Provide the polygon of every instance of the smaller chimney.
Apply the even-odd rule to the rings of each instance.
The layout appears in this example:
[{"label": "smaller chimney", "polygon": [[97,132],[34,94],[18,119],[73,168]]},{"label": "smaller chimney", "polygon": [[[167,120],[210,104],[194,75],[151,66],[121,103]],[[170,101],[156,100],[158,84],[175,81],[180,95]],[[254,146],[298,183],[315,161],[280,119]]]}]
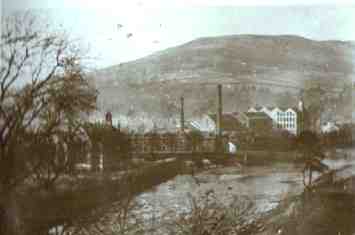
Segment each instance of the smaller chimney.
[{"label": "smaller chimney", "polygon": [[181,100],[181,104],[180,117],[180,128],[182,133],[183,133],[185,129],[185,125],[184,110],[184,97],[181,97],[180,102]]},{"label": "smaller chimney", "polygon": [[298,131],[298,134],[302,133],[305,129],[305,112],[304,114],[305,110],[303,100],[300,100],[298,105],[298,109],[299,113],[297,119],[298,119],[297,123],[298,121],[298,129],[297,127]]},{"label": "smaller chimney", "polygon": [[105,116],[105,118],[106,124],[112,127],[112,113],[111,112],[107,112]]},{"label": "smaller chimney", "polygon": [[302,100],[300,100],[298,104],[298,110],[301,112],[305,111],[304,110],[304,105]]},{"label": "smaller chimney", "polygon": [[216,120],[217,124],[216,133],[220,138],[222,134],[222,123],[221,125],[222,119],[223,108],[222,105],[222,85],[220,84],[218,84],[217,89],[217,116]]}]

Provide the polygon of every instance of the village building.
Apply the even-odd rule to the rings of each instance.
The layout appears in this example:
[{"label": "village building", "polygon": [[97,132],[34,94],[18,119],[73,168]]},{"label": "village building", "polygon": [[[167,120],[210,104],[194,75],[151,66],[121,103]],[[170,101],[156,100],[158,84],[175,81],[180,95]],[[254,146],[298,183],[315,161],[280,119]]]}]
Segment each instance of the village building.
[{"label": "village building", "polygon": [[238,120],[246,127],[252,130],[256,133],[262,134],[266,134],[270,132],[272,130],[273,126],[273,121],[266,113],[262,112],[247,112],[245,113],[239,113],[238,116]]},{"label": "village building", "polygon": [[[203,133],[206,133],[213,134],[217,133],[217,115],[215,114],[210,114],[206,115],[201,116],[203,117],[196,118],[189,122],[189,126]],[[224,113],[226,114],[222,114],[221,124],[222,134],[225,135],[229,135],[239,133],[245,131],[245,127],[240,121],[238,118],[236,113]]]},{"label": "village building", "polygon": [[321,129],[322,133],[326,134],[327,133],[336,132],[340,130],[340,128],[335,124],[337,123],[332,122],[328,122],[326,123],[323,125],[322,125]]},{"label": "village building", "polygon": [[[240,141],[239,137],[249,130],[240,122],[236,113],[223,113],[221,119],[221,123],[222,135],[228,137],[228,140],[226,148],[228,152],[232,153],[236,153],[239,147],[238,146]],[[202,117],[196,118],[189,122],[186,126],[192,130],[196,130],[200,132],[204,135],[217,135],[217,114],[210,114],[208,115],[203,115]]]},{"label": "village building", "polygon": [[272,127],[274,128],[286,130],[294,135],[298,135],[303,128],[302,126],[303,118],[303,105],[301,101],[298,108],[290,107],[291,108],[274,107],[268,107],[264,106],[260,107],[252,107],[248,109],[247,113],[265,113],[272,121]]}]

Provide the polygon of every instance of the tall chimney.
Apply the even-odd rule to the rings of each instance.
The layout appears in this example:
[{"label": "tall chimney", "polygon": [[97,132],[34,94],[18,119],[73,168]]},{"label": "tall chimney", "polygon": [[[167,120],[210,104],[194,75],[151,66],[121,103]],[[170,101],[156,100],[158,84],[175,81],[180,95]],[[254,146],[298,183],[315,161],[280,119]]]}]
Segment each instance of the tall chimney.
[{"label": "tall chimney", "polygon": [[217,97],[218,101],[217,106],[217,120],[216,133],[220,138],[222,134],[222,124],[221,126],[222,118],[222,85],[220,84],[218,84],[217,89]]},{"label": "tall chimney", "polygon": [[184,117],[184,97],[182,96],[180,100],[181,102],[180,118],[180,127],[182,134],[184,131],[184,126],[185,122]]},{"label": "tall chimney", "polygon": [[305,120],[304,113],[305,112],[303,100],[302,98],[299,102],[298,109],[297,121],[298,125],[297,129],[298,135],[302,133],[304,130],[304,118]]}]

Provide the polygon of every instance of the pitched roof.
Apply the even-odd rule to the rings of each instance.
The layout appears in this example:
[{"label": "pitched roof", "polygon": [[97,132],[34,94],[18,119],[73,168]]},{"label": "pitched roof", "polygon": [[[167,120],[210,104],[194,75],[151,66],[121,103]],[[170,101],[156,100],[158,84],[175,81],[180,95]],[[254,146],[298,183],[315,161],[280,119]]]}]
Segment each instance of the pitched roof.
[{"label": "pitched roof", "polygon": [[248,109],[248,110],[253,109],[257,110],[255,111],[259,111],[264,107],[257,105],[255,106],[250,106]]},{"label": "pitched roof", "polygon": [[278,107],[274,106],[265,106],[267,109],[272,110]]},{"label": "pitched roof", "polygon": [[185,125],[185,129],[189,129],[193,131],[200,131],[198,127],[196,127],[193,123],[189,122],[185,122],[184,127]]},{"label": "pitched roof", "polygon": [[[223,131],[233,131],[238,130],[241,128],[243,128],[243,126],[241,123],[234,114],[230,113],[224,113],[226,114],[222,114],[221,127]],[[217,115],[215,114],[209,114],[209,116],[216,124],[217,120]]]},{"label": "pitched roof", "polygon": [[276,108],[280,109],[280,110],[285,112],[286,111],[289,109],[291,109],[295,111],[296,112],[298,112],[299,111],[297,107],[291,107],[281,106],[283,107],[275,106],[262,106],[256,105],[255,107],[251,107],[249,108],[253,108],[258,111],[262,111],[260,110],[265,107],[266,108],[271,111],[275,109]]},{"label": "pitched roof", "polygon": [[244,114],[250,119],[271,119],[266,113],[262,112],[252,113],[254,112],[248,112]]}]

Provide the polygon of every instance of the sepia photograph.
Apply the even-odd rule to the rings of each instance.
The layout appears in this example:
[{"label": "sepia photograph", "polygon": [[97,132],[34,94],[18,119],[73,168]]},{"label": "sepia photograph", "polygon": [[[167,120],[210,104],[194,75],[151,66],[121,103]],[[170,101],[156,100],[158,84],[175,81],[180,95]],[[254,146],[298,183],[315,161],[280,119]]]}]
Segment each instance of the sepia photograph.
[{"label": "sepia photograph", "polygon": [[61,0],[0,0],[0,235],[355,235],[355,114],[355,0]]}]

